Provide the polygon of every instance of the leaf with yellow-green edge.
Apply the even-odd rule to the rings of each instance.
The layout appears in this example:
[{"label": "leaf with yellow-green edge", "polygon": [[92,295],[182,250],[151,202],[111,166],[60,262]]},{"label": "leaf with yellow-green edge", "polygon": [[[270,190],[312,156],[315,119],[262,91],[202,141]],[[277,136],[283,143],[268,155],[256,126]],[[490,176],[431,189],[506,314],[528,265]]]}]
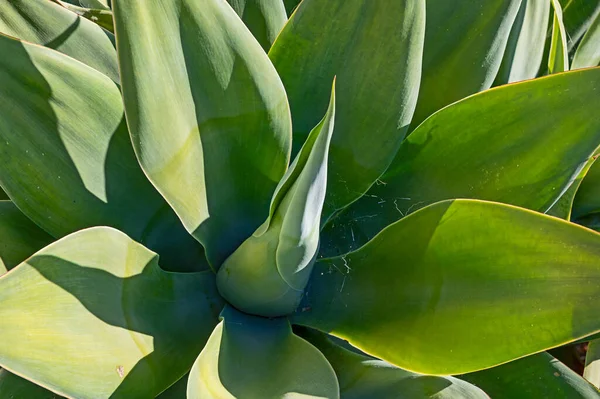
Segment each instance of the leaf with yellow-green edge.
[{"label": "leaf with yellow-green edge", "polygon": [[595,386],[596,388],[600,388],[600,339],[596,339],[590,341],[588,345],[585,362],[585,366],[583,375],[585,379]]},{"label": "leaf with yellow-green edge", "polygon": [[430,115],[447,105],[477,92],[490,88],[498,72],[513,23],[522,0],[464,0],[448,1],[426,0],[427,5],[426,16],[426,28],[423,61],[423,74],[417,107],[411,125],[411,131]]},{"label": "leaf with yellow-green edge", "polygon": [[126,113],[137,156],[146,174],[177,213],[188,231],[204,245],[209,262],[215,268],[264,221],[269,209],[269,200],[288,165],[291,143],[291,117],[284,87],[263,49],[230,6],[222,0],[116,0],[113,5]]},{"label": "leaf with yellow-green edge", "polygon": [[359,198],[389,165],[405,135],[413,113],[419,86],[425,18],[425,5],[423,0],[398,0],[393,2],[378,0],[305,0],[299,6],[271,48],[269,55],[280,75],[288,93],[294,126],[294,153],[298,152],[313,127],[318,124],[328,107],[330,82],[337,74],[337,114],[330,152],[330,162],[324,220],[336,210]]},{"label": "leaf with yellow-green edge", "polygon": [[53,238],[30,220],[10,201],[1,200],[0,203],[0,275],[16,266],[34,253],[52,242]]},{"label": "leaf with yellow-green edge", "polygon": [[114,37],[94,23],[69,11],[58,4],[48,0],[11,0],[0,2],[0,33],[15,37],[23,40],[55,49],[80,61],[103,73],[114,81],[119,83],[119,76],[116,51],[114,47]]},{"label": "leaf with yellow-green edge", "polygon": [[173,211],[146,178],[138,164],[133,150],[125,121],[121,94],[116,84],[103,74],[73,59],[48,48],[22,42],[0,35],[0,54],[10,54],[10,57],[0,57],[0,157],[2,164],[0,171],[0,184],[23,213],[56,238],[83,228],[99,225],[108,225],[119,229],[162,255],[163,265],[171,270],[200,270],[207,267],[202,247],[184,228]]},{"label": "leaf with yellow-green edge", "polygon": [[9,198],[7,194],[0,188],[0,200],[9,200]]},{"label": "leaf with yellow-green edge", "polygon": [[36,385],[29,381],[0,368],[0,399],[61,399],[61,397],[41,387]]},{"label": "leaf with yellow-green edge", "polygon": [[67,9],[95,23],[101,27],[114,34],[114,28],[112,14],[111,10],[104,9],[100,9],[80,7],[75,5],[58,0],[52,0]]},{"label": "leaf with yellow-green edge", "polygon": [[462,375],[458,377],[482,388],[491,398],[499,399],[559,398],[564,399],[600,399],[600,393],[586,380],[546,352],[542,352],[503,365],[473,373]]},{"label": "leaf with yellow-green edge", "polygon": [[290,16],[297,7],[302,0],[283,0],[287,13],[288,16]]},{"label": "leaf with yellow-green edge", "polygon": [[158,266],[158,256],[119,231],[106,227],[96,227],[74,233],[41,250],[0,278],[0,366],[61,395],[79,399],[112,397],[117,398],[153,398],[170,386],[188,371],[216,324],[222,301],[216,291],[213,272],[184,273],[167,273]]},{"label": "leaf with yellow-green edge", "polygon": [[546,212],[570,186],[600,143],[600,119],[591,117],[600,107],[600,68],[563,73],[498,87],[470,97],[445,108],[428,119],[404,141],[392,166],[368,192],[365,196],[350,206],[326,228],[322,237],[322,252],[327,256],[341,254],[362,245],[389,224],[426,205],[441,200],[456,198],[473,198],[502,202],[542,212]]},{"label": "leaf with yellow-green edge", "polygon": [[486,368],[569,342],[600,331],[597,304],[600,299],[600,234],[560,219],[508,205],[476,200],[448,200],[428,206],[391,225],[360,249],[344,256],[317,261],[303,302],[293,317],[293,323],[309,326],[345,339],[363,351],[403,368],[420,373],[439,375],[466,373]]},{"label": "leaf with yellow-green edge", "polygon": [[297,328],[293,330],[318,348],[325,356],[335,370],[340,385],[341,399],[396,399],[400,398],[439,399],[490,399],[480,388],[454,377],[448,376],[443,377],[422,375],[401,369],[386,362],[351,351],[336,344],[326,335],[307,328]]},{"label": "leaf with yellow-green edge", "polygon": [[507,44],[498,73],[493,84],[498,85],[534,78],[536,77],[540,68],[542,62],[546,38],[547,25],[550,14],[550,2],[547,0],[522,0],[521,6],[513,24]]},{"label": "leaf with yellow-green edge", "polygon": [[576,45],[586,32],[594,19],[600,12],[600,0],[560,0],[563,10],[563,20],[567,34],[569,51],[572,51],[575,45]]},{"label": "leaf with yellow-green edge", "polygon": [[562,10],[559,0],[551,0],[553,8],[553,23],[551,40],[548,58],[548,71],[550,74],[569,70],[569,59],[567,43],[567,34],[564,26]]},{"label": "leaf with yellow-green edge", "polygon": [[321,352],[308,342],[294,334],[286,318],[269,319],[247,315],[227,306],[222,313],[222,320],[214,330],[191,370],[187,390],[187,399],[233,399],[237,398],[252,399],[339,399],[339,387],[334,371]]},{"label": "leaf with yellow-green edge", "polygon": [[252,33],[266,52],[268,50],[287,21],[286,9],[283,0],[227,0],[232,7],[241,18]]},{"label": "leaf with yellow-green edge", "polygon": [[181,378],[174,384],[165,391],[158,396],[157,395],[157,399],[187,399],[187,386],[189,374],[187,374]]},{"label": "leaf with yellow-green edge", "polygon": [[578,46],[574,56],[571,68],[573,69],[598,66],[600,63],[600,13],[598,13]]},{"label": "leaf with yellow-green edge", "polygon": [[573,219],[575,220],[591,214],[600,213],[600,162],[594,162],[585,177],[582,181],[575,196],[573,207]]}]

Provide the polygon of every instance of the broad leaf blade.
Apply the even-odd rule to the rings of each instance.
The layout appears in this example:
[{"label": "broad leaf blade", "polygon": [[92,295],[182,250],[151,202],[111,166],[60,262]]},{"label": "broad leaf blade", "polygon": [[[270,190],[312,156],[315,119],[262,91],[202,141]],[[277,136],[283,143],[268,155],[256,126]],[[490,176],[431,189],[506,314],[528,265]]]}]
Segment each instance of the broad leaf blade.
[{"label": "broad leaf blade", "polygon": [[569,52],[571,51],[587,31],[594,19],[600,12],[600,0],[561,0],[560,2],[563,7],[563,16],[565,28],[567,32]]},{"label": "broad leaf blade", "polygon": [[114,37],[94,23],[75,14],[48,0],[11,0],[0,2],[0,32],[23,40],[55,49],[80,61],[103,73],[114,81],[119,83],[119,76],[116,52],[114,46]]},{"label": "broad leaf blade", "polygon": [[592,384],[598,389],[600,386],[600,341],[597,339],[590,341],[588,347],[586,355],[586,362],[583,376]]},{"label": "broad leaf blade", "polygon": [[462,0],[448,1],[426,0],[427,5],[426,16],[427,20],[423,60],[423,74],[417,107],[411,125],[411,131],[430,115],[447,105],[477,92],[490,88],[498,72],[509,35],[522,0]]},{"label": "broad leaf blade", "polygon": [[456,198],[474,198],[502,202],[545,213],[573,182],[600,143],[600,119],[591,117],[600,107],[600,68],[570,72],[500,87],[476,95],[454,104],[433,115],[408,137],[402,145],[394,163],[366,195],[347,209],[324,233],[322,248],[326,255],[339,254],[363,244],[389,224],[426,205],[441,200]]},{"label": "broad leaf blade", "polygon": [[331,366],[320,352],[305,340],[293,334],[287,319],[266,319],[243,314],[227,306],[223,314],[224,320],[216,327],[190,373],[187,394],[188,399],[232,399],[236,398],[255,399],[271,398],[276,399],[296,398],[333,399],[339,398],[339,390],[336,376]]},{"label": "broad leaf blade", "polygon": [[600,65],[600,13],[598,13],[589,28],[589,29],[583,37],[575,53],[572,65],[572,69],[592,67]]},{"label": "broad leaf blade", "polygon": [[101,27],[114,34],[114,27],[112,13],[110,10],[104,9],[89,8],[81,7],[68,3],[58,0],[53,0],[65,8],[95,23]]},{"label": "broad leaf blade", "polygon": [[476,200],[451,200],[437,203],[418,211],[388,227],[362,248],[345,256],[318,261],[315,267],[304,302],[295,315],[294,322],[328,332],[345,339],[358,348],[403,368],[426,374],[458,374],[486,368],[572,341],[600,330],[600,322],[595,305],[600,298],[600,234],[562,220],[512,206]]},{"label": "broad leaf blade", "polygon": [[61,397],[39,386],[38,386],[27,380],[0,368],[0,399],[17,399],[21,398],[42,399],[60,399]]},{"label": "broad leaf blade", "polygon": [[214,327],[221,302],[214,283],[214,275],[210,272],[181,274],[164,272],[158,266],[158,256],[115,229],[98,227],[72,234],[43,249],[0,278],[0,364],[5,368],[29,379],[61,395],[85,399],[103,397],[154,397],[187,372]]},{"label": "broad leaf blade", "polygon": [[298,151],[315,125],[319,122],[328,107],[330,82],[337,75],[337,115],[335,132],[331,144],[327,194],[324,215],[325,220],[336,210],[342,208],[362,195],[389,165],[407,131],[413,113],[419,86],[425,17],[424,1],[418,0],[399,0],[391,2],[367,0],[346,1],[342,0],[305,0],[300,5],[270,50],[269,55],[282,78],[290,100],[294,126],[294,154]]},{"label": "broad leaf blade", "polygon": [[227,0],[232,7],[244,22],[248,28],[253,34],[265,51],[268,51],[277,36],[287,21],[286,9],[283,0]]},{"label": "broad leaf blade", "polygon": [[205,247],[209,261],[215,268],[262,223],[268,212],[269,199],[288,165],[291,135],[290,113],[283,85],[263,50],[232,9],[221,0],[194,1],[190,0],[118,0],[113,3],[127,119],[138,158],[149,178],[175,210],[186,227]]},{"label": "broad leaf blade", "polygon": [[559,0],[551,0],[554,12],[552,34],[548,62],[548,70],[550,74],[569,70],[569,59],[567,43],[567,35],[563,21],[562,9]]},{"label": "broad leaf blade", "polygon": [[463,375],[459,377],[480,387],[494,399],[520,399],[543,398],[582,399],[600,399],[600,393],[583,378],[546,352],[534,355],[492,368],[469,374]]}]

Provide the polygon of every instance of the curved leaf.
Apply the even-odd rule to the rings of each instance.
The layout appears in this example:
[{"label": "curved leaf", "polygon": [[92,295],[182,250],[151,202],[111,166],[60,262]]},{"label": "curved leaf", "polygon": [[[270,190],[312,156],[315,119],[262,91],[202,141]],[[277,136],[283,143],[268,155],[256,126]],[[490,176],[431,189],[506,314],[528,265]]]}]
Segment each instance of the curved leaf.
[{"label": "curved leaf", "polygon": [[567,43],[567,35],[563,21],[562,9],[559,0],[551,0],[554,12],[552,34],[548,62],[548,70],[550,74],[569,70],[569,59]]},{"label": "curved leaf", "polygon": [[362,248],[345,256],[317,261],[304,301],[292,321],[340,336],[365,352],[406,369],[428,374],[458,374],[486,368],[572,341],[600,330],[596,304],[600,297],[600,234],[562,220],[508,205],[475,200],[451,200],[437,203],[418,211],[388,227]]},{"label": "curved leaf", "polygon": [[11,0],[0,2],[0,32],[23,40],[55,49],[80,61],[103,73],[114,81],[119,83],[119,75],[117,63],[117,56],[114,46],[114,37],[94,23],[71,12],[59,5],[47,0]]},{"label": "curved leaf", "polygon": [[584,372],[583,376],[592,384],[597,388],[600,387],[600,341],[597,339],[590,341],[588,347],[586,355],[586,360]]},{"label": "curved leaf", "polygon": [[600,65],[600,13],[598,13],[589,28],[589,29],[583,37],[575,53],[572,65],[572,69],[592,67]]},{"label": "curved leaf", "polygon": [[600,0],[560,0],[563,7],[563,17],[565,28],[567,32],[569,50],[572,50],[586,32],[594,19],[600,12]]},{"label": "curved leaf", "polygon": [[0,54],[12,54],[0,59],[0,158],[3,162],[0,172],[0,184],[19,208],[38,225],[57,238],[86,227],[104,225],[118,228],[163,255],[164,266],[174,270],[200,270],[207,267],[201,245],[187,233],[172,210],[145,177],[135,157],[125,122],[121,94],[116,84],[105,76],[73,59],[46,48],[0,36]]},{"label": "curved leaf", "polygon": [[294,153],[298,152],[313,127],[318,124],[328,107],[330,83],[337,74],[337,114],[330,152],[330,162],[324,220],[336,210],[359,198],[389,165],[407,131],[414,109],[419,85],[425,17],[424,0],[398,0],[391,2],[367,0],[304,0],[270,49],[269,56],[280,74],[288,94],[293,117]]},{"label": "curved leaf", "polygon": [[480,387],[494,399],[519,399],[542,398],[580,399],[600,399],[600,393],[584,379],[565,365],[547,353],[543,352],[496,367],[458,377]]},{"label": "curved leaf", "polygon": [[287,13],[288,16],[290,16],[297,7],[302,0],[283,0]]},{"label": "curved leaf", "polygon": [[105,9],[87,8],[81,7],[68,3],[58,0],[52,0],[61,5],[65,8],[95,23],[101,27],[114,34],[114,27],[112,13],[109,9]]},{"label": "curved leaf", "polygon": [[570,72],[500,87],[475,95],[441,110],[426,121],[404,141],[394,163],[366,195],[347,209],[322,235],[322,250],[327,255],[343,253],[364,243],[389,224],[426,205],[441,200],[456,198],[473,198],[503,202],[542,212],[546,212],[569,187],[600,143],[600,118],[590,118],[600,107],[600,68]]},{"label": "curved leaf", "polygon": [[53,241],[52,237],[36,225],[29,219],[10,201],[0,201],[0,275],[18,265],[35,252],[49,244]]},{"label": "curved leaf", "polygon": [[600,213],[600,162],[594,162],[591,166],[588,172],[582,181],[576,193],[573,205],[573,219],[578,219],[591,214]]},{"label": "curved leaf", "polygon": [[236,398],[253,399],[301,399],[332,399],[339,398],[339,390],[336,376],[331,366],[318,350],[303,339],[293,334],[287,319],[266,319],[243,314],[227,306],[222,315],[224,320],[216,327],[194,365],[190,374],[187,393],[188,399],[232,399]]},{"label": "curved leaf", "polygon": [[215,268],[262,223],[268,212],[269,199],[288,165],[291,136],[290,113],[283,85],[265,53],[232,9],[220,0],[118,0],[113,4],[127,118],[138,159],[149,178],[175,210],[186,227],[204,246],[210,263]]},{"label": "curved leaf", "polygon": [[164,272],[159,268],[157,255],[118,231],[107,227],[97,227],[72,234],[43,249],[0,278],[0,365],[59,394],[82,399],[104,397],[154,397],[187,372],[214,327],[221,302],[211,272],[181,274]]},{"label": "curved leaf", "polygon": [[506,48],[502,60],[499,71],[494,83],[498,85],[535,78],[537,75],[541,65],[543,57],[546,35],[547,22],[550,15],[550,1],[544,0],[522,0],[520,8],[512,27]]},{"label": "curved leaf", "polygon": [[28,398],[35,399],[62,399],[59,396],[41,387],[36,385],[31,382],[6,371],[7,370],[0,369],[0,399],[21,399],[19,398],[28,399]]},{"label": "curved leaf", "polygon": [[447,105],[477,92],[490,88],[498,72],[513,23],[518,12],[521,0],[464,0],[446,1],[426,0],[427,5],[426,16],[427,21],[426,28],[423,61],[423,73],[417,106],[411,125],[411,131],[430,115]]},{"label": "curved leaf", "polygon": [[188,374],[187,374],[174,384],[165,391],[158,396],[157,395],[157,399],[187,399],[187,392]]},{"label": "curved leaf", "polygon": [[300,336],[305,338],[323,353],[334,369],[339,380],[342,399],[391,399],[410,398],[453,399],[485,399],[489,398],[481,389],[457,378],[446,376],[442,377],[422,375],[401,369],[383,361],[353,352],[335,344],[325,335],[305,328],[298,328]]},{"label": "curved leaf", "polygon": [[287,21],[286,9],[283,0],[227,0],[232,7],[240,17],[266,52],[268,50]]}]

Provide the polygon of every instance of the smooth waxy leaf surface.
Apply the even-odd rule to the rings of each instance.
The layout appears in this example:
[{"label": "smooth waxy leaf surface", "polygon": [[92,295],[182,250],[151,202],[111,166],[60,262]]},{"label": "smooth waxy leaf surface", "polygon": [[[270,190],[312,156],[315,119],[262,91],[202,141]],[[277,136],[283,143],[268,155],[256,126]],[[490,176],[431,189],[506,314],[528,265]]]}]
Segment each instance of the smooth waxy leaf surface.
[{"label": "smooth waxy leaf surface", "polygon": [[23,40],[55,49],[80,61],[103,73],[117,83],[119,78],[116,52],[114,46],[114,37],[94,23],[75,14],[48,0],[11,0],[0,3],[0,32]]},{"label": "smooth waxy leaf surface", "polygon": [[560,398],[569,399],[596,399],[600,397],[598,391],[579,375],[546,352],[534,355],[492,368],[458,377],[481,387],[491,398],[498,399]]},{"label": "smooth waxy leaf surface", "polygon": [[335,344],[325,335],[305,328],[298,328],[300,335],[305,338],[322,352],[335,370],[339,382],[342,399],[409,399],[413,398],[450,399],[487,399],[488,397],[482,390],[469,383],[453,377],[442,377],[421,375],[401,369],[383,361],[353,352]]},{"label": "smooth waxy leaf surface", "polygon": [[293,334],[291,327],[287,319],[268,319],[246,315],[227,306],[222,315],[224,319],[215,329],[191,370],[188,384],[187,399],[262,399],[266,398],[279,399],[332,399],[339,398],[339,391],[336,374],[321,352],[305,340]]},{"label": "smooth waxy leaf surface", "polygon": [[572,65],[572,69],[592,67],[600,65],[600,13],[598,13],[577,48]]},{"label": "smooth waxy leaf surface", "polygon": [[283,0],[288,16],[292,16],[291,15],[301,1],[302,0]]},{"label": "smooth waxy leaf surface", "polygon": [[548,70],[550,74],[569,70],[569,59],[567,41],[567,34],[564,26],[562,10],[559,0],[551,0],[554,12],[553,15],[553,24],[551,41],[548,60]]},{"label": "smooth waxy leaf surface", "polygon": [[220,292],[231,304],[248,313],[269,317],[280,316],[292,313],[297,307],[310,276],[319,245],[320,222],[327,186],[328,153],[334,128],[335,110],[335,82],[332,90],[330,103],[325,117],[313,130],[296,158],[280,182],[272,199],[269,217],[224,263],[217,276],[217,282]]},{"label": "smooth waxy leaf surface", "polygon": [[315,125],[319,123],[327,108],[331,81],[337,75],[337,113],[335,132],[331,143],[327,195],[324,215],[325,219],[333,212],[360,197],[388,166],[404,137],[413,114],[419,86],[425,17],[424,1],[410,0],[385,1],[379,0],[358,0],[349,2],[344,0],[307,0],[302,2],[268,53],[282,79],[289,97],[293,117],[294,153],[298,151]]},{"label": "smooth waxy leaf surface", "polygon": [[17,399],[21,398],[25,399],[29,398],[34,399],[60,399],[61,397],[39,386],[38,386],[27,380],[17,376],[5,370],[0,369],[0,399]]},{"label": "smooth waxy leaf surface", "polygon": [[68,3],[58,0],[53,0],[60,4],[67,9],[95,23],[110,32],[114,34],[114,26],[113,22],[112,13],[110,10],[105,9],[89,8],[81,7]]},{"label": "smooth waxy leaf surface", "polygon": [[522,0],[520,8],[513,24],[501,64],[494,83],[497,85],[535,78],[541,66],[546,38],[547,25],[550,14],[550,1],[542,0]]},{"label": "smooth waxy leaf surface", "polygon": [[508,203],[545,213],[571,184],[600,143],[600,119],[591,117],[600,107],[600,68],[587,70],[581,70],[499,87],[471,97],[450,106],[431,117],[409,136],[400,149],[393,165],[363,198],[350,206],[322,235],[322,250],[326,255],[339,254],[363,244],[389,224],[426,205],[440,200],[456,198],[474,198]]},{"label": "smooth waxy leaf surface", "polygon": [[513,359],[572,341],[600,330],[600,320],[597,316],[596,304],[600,297],[600,234],[562,220],[512,206],[476,200],[451,200],[437,203],[414,213],[387,228],[361,249],[346,255],[317,262],[304,300],[294,317],[294,321],[346,339],[356,347],[403,368],[427,374],[457,374],[494,366]]},{"label": "smooth waxy leaf surface", "polygon": [[423,74],[417,107],[411,125],[411,130],[416,128],[425,118],[447,105],[491,86],[498,72],[510,32],[521,2],[520,0],[469,0],[445,1],[427,0],[426,20],[427,18],[423,61]]},{"label": "smooth waxy leaf surface", "polygon": [[105,76],[73,59],[46,48],[20,42],[0,35],[0,53],[12,55],[0,59],[0,155],[3,162],[0,172],[0,184],[19,208],[38,225],[57,238],[83,228],[98,225],[107,225],[120,229],[162,255],[163,266],[173,270],[199,270],[207,267],[201,245],[188,234],[172,210],[145,177],[135,157],[125,122],[121,94],[116,84]]},{"label": "smooth waxy leaf surface", "polygon": [[600,387],[600,341],[597,339],[590,341],[588,347],[586,355],[586,362],[583,376],[592,384],[596,387]]},{"label": "smooth waxy leaf surface", "polygon": [[573,218],[574,220],[593,214],[600,213],[600,162],[594,162],[591,166],[588,172],[582,181],[576,193],[573,205]]},{"label": "smooth waxy leaf surface", "polygon": [[570,52],[586,32],[594,19],[600,12],[600,0],[559,0],[563,8],[563,19],[569,41],[568,40],[568,45]]},{"label": "smooth waxy leaf surface", "polygon": [[290,113],[283,85],[264,51],[232,9],[221,0],[118,0],[113,4],[127,118],[138,159],[149,178],[175,210],[186,227],[205,247],[209,261],[215,268],[263,222],[268,210],[270,197],[288,165],[291,136]]},{"label": "smooth waxy leaf surface", "polygon": [[0,278],[0,365],[61,395],[79,398],[112,397],[116,398],[155,397],[188,371],[216,323],[221,304],[211,272],[182,274],[164,272],[159,268],[157,256],[119,231],[105,227],[97,227],[72,234],[43,249]]},{"label": "smooth waxy leaf surface", "polygon": [[0,275],[16,266],[35,252],[49,244],[53,241],[51,236],[36,225],[29,219],[10,201],[0,201]]},{"label": "smooth waxy leaf surface", "polygon": [[259,42],[265,51],[268,51],[277,36],[287,21],[287,15],[285,6],[283,0],[227,0],[232,7],[241,18]]}]

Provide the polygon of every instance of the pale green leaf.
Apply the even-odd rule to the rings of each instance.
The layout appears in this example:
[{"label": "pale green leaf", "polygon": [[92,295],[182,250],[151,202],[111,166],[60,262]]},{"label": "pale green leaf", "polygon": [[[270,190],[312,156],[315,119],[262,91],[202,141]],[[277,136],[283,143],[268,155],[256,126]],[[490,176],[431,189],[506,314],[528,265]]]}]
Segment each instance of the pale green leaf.
[{"label": "pale green leaf", "polygon": [[600,65],[600,13],[598,13],[578,46],[573,59],[572,69],[592,67]]},{"label": "pale green leaf", "polygon": [[287,21],[287,16],[285,6],[283,0],[227,0],[259,42],[265,51],[268,51],[277,36]]},{"label": "pale green leaf", "polygon": [[589,342],[586,355],[586,362],[583,376],[592,384],[596,387],[600,389],[600,341],[596,339]]},{"label": "pale green leaf", "polygon": [[553,15],[553,24],[551,41],[548,60],[548,70],[550,74],[569,70],[569,59],[567,43],[567,34],[564,26],[562,10],[559,0],[551,0],[554,12]]}]

